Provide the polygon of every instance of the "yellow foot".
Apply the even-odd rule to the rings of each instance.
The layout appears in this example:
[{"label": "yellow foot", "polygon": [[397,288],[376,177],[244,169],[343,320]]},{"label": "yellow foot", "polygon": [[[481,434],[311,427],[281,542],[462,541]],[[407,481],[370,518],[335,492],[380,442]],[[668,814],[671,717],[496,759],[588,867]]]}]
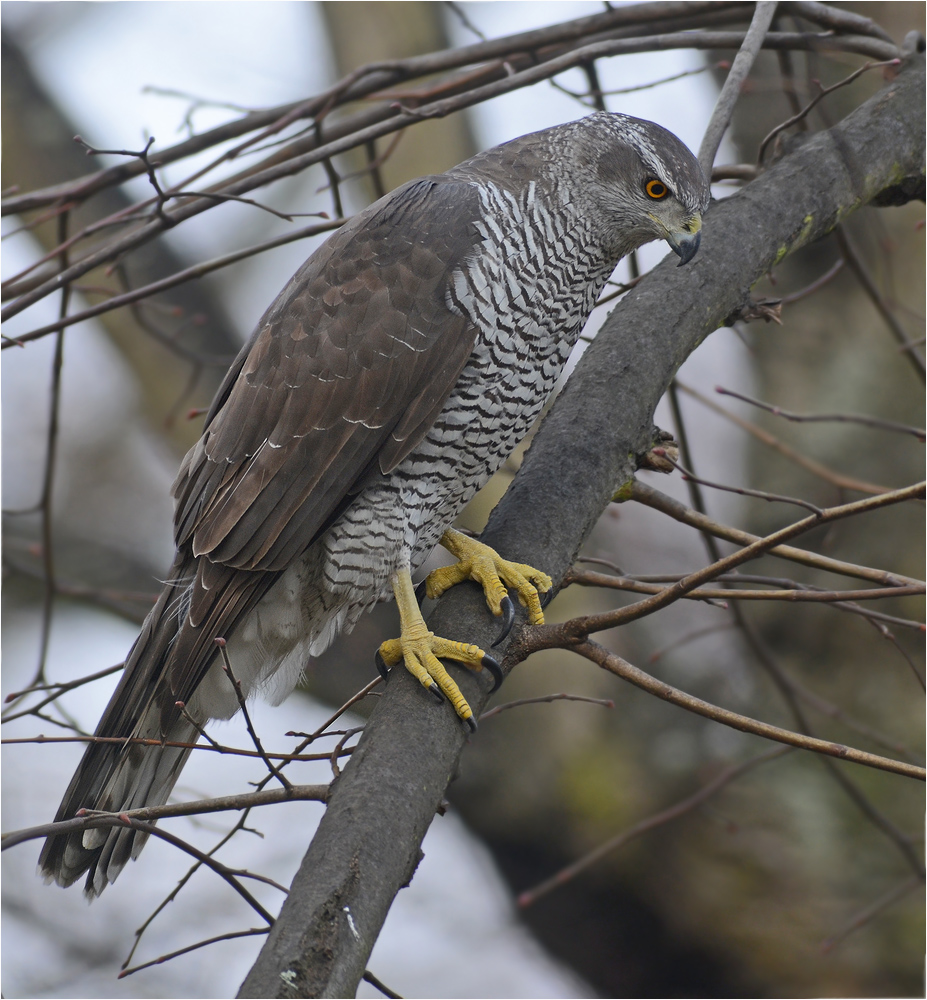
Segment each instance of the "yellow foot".
[{"label": "yellow foot", "polygon": [[470,706],[438,658],[453,659],[478,672],[485,667],[494,677],[493,691],[501,684],[503,677],[499,664],[476,645],[447,640],[436,636],[427,629],[418,606],[408,570],[401,570],[393,577],[393,586],[401,621],[401,637],[382,642],[378,652],[378,668],[385,678],[386,670],[402,661],[408,671],[440,700],[446,698],[471,731],[476,731],[476,723]]},{"label": "yellow foot", "polygon": [[508,590],[514,590],[520,602],[527,610],[529,621],[533,624],[544,624],[540,595],[551,590],[552,580],[548,575],[528,565],[511,562],[502,558],[492,548],[453,529],[449,529],[442,537],[441,544],[460,560],[454,565],[437,569],[426,578],[426,595],[430,598],[437,598],[451,587],[466,580],[474,580],[482,585],[489,609],[497,616],[505,615],[506,620],[503,632],[496,644],[508,633],[514,614],[514,609],[508,596]]}]

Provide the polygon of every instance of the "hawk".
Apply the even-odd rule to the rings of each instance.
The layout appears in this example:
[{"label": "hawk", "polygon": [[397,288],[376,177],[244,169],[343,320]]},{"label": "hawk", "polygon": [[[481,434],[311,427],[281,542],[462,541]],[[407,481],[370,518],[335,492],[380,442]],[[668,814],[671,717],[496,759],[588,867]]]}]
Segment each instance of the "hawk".
[{"label": "hawk", "polygon": [[[404,184],[353,218],[308,259],[270,306],[225,378],[207,414],[203,435],[185,457],[174,485],[176,556],[166,583],[127,658],[123,676],[95,732],[101,737],[193,744],[207,720],[232,717],[240,704],[219,660],[216,638],[222,637],[245,696],[259,691],[278,703],[294,688],[308,658],[320,654],[370,606],[395,596],[401,618],[400,637],[380,646],[381,667],[402,663],[424,686],[446,697],[462,721],[474,729],[473,713],[440,659],[502,675],[483,649],[433,636],[423,620],[410,577],[439,541],[460,561],[428,577],[430,598],[467,577],[482,583],[491,612],[502,615],[513,589],[535,625],[544,621],[539,596],[551,588],[551,578],[529,566],[510,563],[486,546],[450,528],[456,516],[516,447],[538,417],[608,277],[621,258],[648,241],[665,239],[684,265],[696,254],[709,191],[696,159],[677,137],[658,125],[604,111],[491,148],[446,172]],[[165,803],[191,750],[182,747],[90,742],[55,818],[71,818],[82,808],[117,812]],[[39,862],[46,879],[67,887],[87,872],[86,893],[97,896],[142,849],[146,836],[130,829],[95,829],[48,838]]]}]

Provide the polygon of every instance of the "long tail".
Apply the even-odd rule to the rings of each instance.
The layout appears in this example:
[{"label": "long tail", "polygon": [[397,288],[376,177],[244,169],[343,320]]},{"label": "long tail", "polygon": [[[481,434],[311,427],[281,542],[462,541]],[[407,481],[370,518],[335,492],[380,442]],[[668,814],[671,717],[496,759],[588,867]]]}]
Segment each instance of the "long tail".
[{"label": "long tail", "polygon": [[[121,680],[94,734],[108,742],[90,742],[57,811],[56,821],[72,818],[82,809],[121,812],[138,807],[161,805],[166,801],[191,751],[165,743],[195,743],[203,720],[183,712],[163,710],[170,701],[168,670],[169,654],[178,634],[178,606],[183,604],[185,566],[178,561],[168,583],[145,622],[129,654]],[[115,879],[130,858],[138,857],[148,835],[128,828],[97,828],[47,838],[38,863],[46,881],[69,887],[87,871],[86,894],[93,898]],[[147,746],[127,741],[136,738],[162,741],[162,746]]]}]

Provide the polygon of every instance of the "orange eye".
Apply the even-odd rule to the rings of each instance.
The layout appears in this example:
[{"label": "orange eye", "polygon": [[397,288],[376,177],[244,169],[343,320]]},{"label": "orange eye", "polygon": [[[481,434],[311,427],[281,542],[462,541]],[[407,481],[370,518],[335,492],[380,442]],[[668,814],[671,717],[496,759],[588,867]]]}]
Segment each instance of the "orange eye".
[{"label": "orange eye", "polygon": [[662,199],[669,193],[669,189],[660,180],[652,179],[645,184],[645,191],[650,197],[656,200]]}]

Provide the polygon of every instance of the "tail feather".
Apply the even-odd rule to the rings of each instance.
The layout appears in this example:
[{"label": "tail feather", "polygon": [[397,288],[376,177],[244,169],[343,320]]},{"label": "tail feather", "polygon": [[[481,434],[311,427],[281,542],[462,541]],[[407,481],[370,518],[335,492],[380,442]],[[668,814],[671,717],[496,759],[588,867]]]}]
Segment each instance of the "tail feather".
[{"label": "tail feather", "polygon": [[[98,744],[90,743],[56,814],[56,821],[71,818],[82,808],[119,813],[142,807],[162,805],[167,801],[191,750],[173,746],[143,747],[136,744]],[[67,887],[87,873],[85,891],[89,897],[99,895],[108,883],[114,881],[130,859],[137,858],[148,837],[147,833],[125,828],[104,827],[51,837],[45,843],[39,863],[46,880]],[[145,739],[159,739],[173,743],[195,743],[198,737],[197,727],[183,718],[166,732],[162,732],[158,709],[153,705],[132,736]]]},{"label": "tail feather", "polygon": [[[171,713],[165,712],[165,705],[175,705],[166,679],[166,668],[181,622],[175,612],[180,584],[168,583],[146,620],[126,662],[124,673],[94,734],[110,742],[89,742],[55,816],[56,822],[74,817],[80,809],[120,812],[146,805],[162,805],[167,799],[191,750],[164,746],[144,746],[127,741],[137,738],[194,744],[198,737],[197,726],[206,720],[192,719],[175,708]],[[67,887],[88,872],[85,892],[91,897],[99,894],[108,882],[113,881],[130,858],[137,856],[148,835],[129,829],[101,828],[48,837],[38,863],[46,880]],[[189,577],[189,567],[177,560],[170,579],[185,582]]]}]

